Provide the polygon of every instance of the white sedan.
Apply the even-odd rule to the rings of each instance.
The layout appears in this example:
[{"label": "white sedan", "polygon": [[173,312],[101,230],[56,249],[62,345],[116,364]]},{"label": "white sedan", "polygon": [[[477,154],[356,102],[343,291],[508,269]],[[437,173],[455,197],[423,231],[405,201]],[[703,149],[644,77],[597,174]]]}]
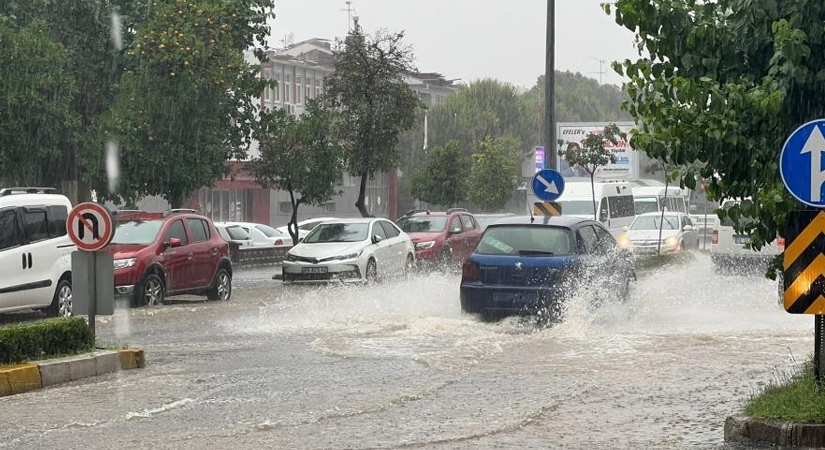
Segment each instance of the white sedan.
[{"label": "white sedan", "polygon": [[255,247],[292,246],[292,238],[287,234],[281,232],[277,229],[262,224],[243,222],[227,222],[219,224],[226,226],[235,226],[243,228],[249,235],[251,242],[251,246]]},{"label": "white sedan", "polygon": [[[324,222],[329,221],[334,221],[339,219],[333,218],[314,218],[303,221],[297,222],[298,228],[298,238],[301,239],[305,238],[315,227]],[[289,232],[287,226],[283,226],[278,228],[277,230],[289,236]]]},{"label": "white sedan", "polygon": [[638,215],[631,225],[625,229],[624,234],[619,237],[619,244],[624,248],[631,250],[637,254],[677,253],[685,250],[698,248],[698,233],[689,217],[685,213],[665,212],[663,216],[661,212],[653,212]]},{"label": "white sedan", "polygon": [[372,218],[327,221],[313,229],[304,240],[289,251],[283,264],[283,281],[287,283],[296,282],[359,281],[372,282],[379,278],[385,278],[405,273],[413,268],[415,263],[414,248],[410,237],[389,220]]}]

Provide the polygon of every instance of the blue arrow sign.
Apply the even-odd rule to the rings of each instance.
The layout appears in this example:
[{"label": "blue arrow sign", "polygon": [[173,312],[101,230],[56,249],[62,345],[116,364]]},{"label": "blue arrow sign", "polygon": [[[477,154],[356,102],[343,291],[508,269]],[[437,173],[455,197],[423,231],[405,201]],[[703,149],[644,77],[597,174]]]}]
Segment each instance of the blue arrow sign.
[{"label": "blue arrow sign", "polygon": [[565,183],[564,179],[560,173],[552,169],[545,169],[537,173],[536,173],[532,180],[532,191],[536,197],[544,201],[553,201],[559,198],[564,191]]},{"label": "blue arrow sign", "polygon": [[825,185],[825,173],[822,155],[825,151],[825,118],[804,124],[792,133],[784,145],[780,158],[780,171],[783,182],[790,193],[800,201],[808,205],[820,208],[825,208],[825,195],[823,195],[823,185]]}]

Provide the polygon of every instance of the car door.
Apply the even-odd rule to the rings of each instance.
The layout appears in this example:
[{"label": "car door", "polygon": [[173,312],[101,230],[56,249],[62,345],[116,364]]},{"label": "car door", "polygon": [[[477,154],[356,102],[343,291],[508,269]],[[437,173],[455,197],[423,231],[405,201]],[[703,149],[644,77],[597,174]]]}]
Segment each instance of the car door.
[{"label": "car door", "polygon": [[51,303],[55,288],[52,273],[53,266],[58,256],[56,245],[50,238],[49,231],[49,222],[46,207],[39,207],[31,208],[25,207],[19,209],[23,227],[25,248],[26,268],[23,281],[29,288],[23,292],[23,306],[39,307],[46,306]]},{"label": "car door", "polygon": [[406,253],[405,242],[400,237],[400,232],[394,225],[387,221],[382,221],[378,222],[382,227],[387,237],[387,241],[389,245],[389,256],[392,260],[393,268],[396,270],[403,270],[406,260]]},{"label": "car door", "polygon": [[370,237],[371,239],[375,236],[379,237],[381,241],[373,245],[375,246],[375,254],[378,261],[378,269],[384,273],[394,270],[392,255],[391,244],[388,240],[385,232],[379,221],[375,221],[372,225]]},{"label": "car door", "polygon": [[188,230],[188,235],[192,241],[189,244],[189,251],[192,255],[192,261],[191,282],[189,287],[203,287],[210,284],[214,275],[216,268],[212,254],[212,247],[209,242],[209,228],[204,220],[197,218],[187,218],[186,223]]},{"label": "car door", "polygon": [[467,259],[477,245],[481,235],[481,232],[478,225],[473,217],[469,215],[465,215],[461,217],[463,220],[465,245],[464,252],[462,255],[462,261]]},{"label": "car door", "polygon": [[22,302],[23,295],[20,290],[23,283],[23,273],[27,268],[27,260],[22,245],[22,231],[18,217],[17,208],[0,209],[0,275],[0,309],[19,307]]},{"label": "car door", "polygon": [[[163,237],[164,248],[163,257],[163,262],[166,279],[166,288],[168,292],[180,291],[192,287],[190,282],[194,258],[194,254],[189,244],[188,236],[182,219],[176,219],[169,222]],[[180,240],[180,246],[176,247],[170,247],[171,238]]]},{"label": "car door", "polygon": [[463,224],[458,215],[451,217],[448,223],[448,237],[446,241],[453,254],[455,259],[458,260],[461,256],[463,252],[463,233],[464,235]]}]

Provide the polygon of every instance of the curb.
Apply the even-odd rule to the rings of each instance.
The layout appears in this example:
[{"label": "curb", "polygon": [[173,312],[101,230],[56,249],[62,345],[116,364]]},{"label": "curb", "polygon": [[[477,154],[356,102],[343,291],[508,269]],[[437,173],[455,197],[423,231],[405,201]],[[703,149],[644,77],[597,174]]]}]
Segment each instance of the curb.
[{"label": "curb", "polygon": [[127,349],[116,351],[98,351],[82,355],[60,358],[27,364],[22,364],[0,367],[0,397],[27,392],[63,383],[110,373],[122,370],[136,369],[145,367],[145,357],[143,349]]},{"label": "curb", "polygon": [[818,448],[825,447],[825,424],[819,424],[799,423],[776,419],[768,419],[743,416],[733,416],[726,419],[724,429],[724,441],[751,444],[763,444],[799,448]]}]

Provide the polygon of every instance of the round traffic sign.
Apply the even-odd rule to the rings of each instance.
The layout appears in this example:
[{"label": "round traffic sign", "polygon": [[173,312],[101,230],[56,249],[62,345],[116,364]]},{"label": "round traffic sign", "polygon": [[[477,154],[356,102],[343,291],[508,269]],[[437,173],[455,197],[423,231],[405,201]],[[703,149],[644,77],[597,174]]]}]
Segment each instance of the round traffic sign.
[{"label": "round traffic sign", "polygon": [[531,185],[534,195],[538,198],[545,201],[553,201],[559,198],[563,192],[565,187],[565,181],[563,177],[558,171],[551,169],[545,169],[536,173],[533,178]]},{"label": "round traffic sign", "polygon": [[819,119],[807,123],[801,126],[790,135],[784,145],[780,157],[780,175],[788,191],[797,199],[803,203],[818,208],[825,208],[825,197],[823,190],[825,186],[825,173],[822,155],[825,151],[825,119]]},{"label": "round traffic sign", "polygon": [[70,238],[75,245],[82,251],[93,252],[101,250],[107,246],[112,240],[114,233],[114,226],[111,214],[107,208],[95,203],[88,202],[80,204],[73,208],[68,217],[67,222],[67,231]]}]

